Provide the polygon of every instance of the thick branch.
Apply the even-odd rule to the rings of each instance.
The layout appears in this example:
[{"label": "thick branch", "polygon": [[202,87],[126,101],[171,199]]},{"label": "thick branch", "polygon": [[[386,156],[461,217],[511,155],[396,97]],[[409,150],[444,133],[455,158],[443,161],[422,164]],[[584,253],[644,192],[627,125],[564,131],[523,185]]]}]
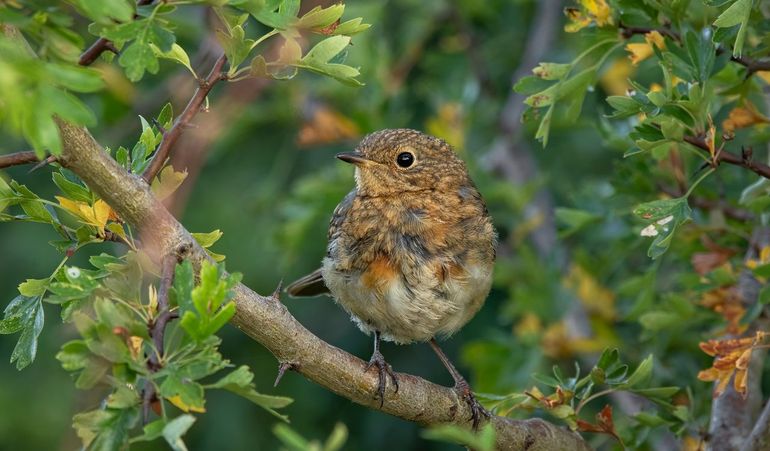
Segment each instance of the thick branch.
[{"label": "thick branch", "polygon": [[217,60],[205,80],[200,80],[199,86],[185,108],[181,115],[178,116],[171,129],[164,132],[162,140],[150,164],[142,176],[145,181],[150,183],[162,168],[166,161],[173,146],[193,118],[200,110],[209,92],[218,81],[222,80],[225,76],[222,71],[223,67],[227,60],[223,53]]},{"label": "thick branch", "polygon": [[[379,402],[372,395],[377,384],[377,378],[373,373],[364,371],[365,362],[323,341],[300,324],[281,303],[258,294],[240,283],[234,290],[237,312],[232,322],[245,333],[266,347],[282,362],[290,362],[299,373],[326,388],[359,404],[375,409],[379,409]],[[142,179],[125,171],[98,145],[86,129],[60,121],[59,125],[64,146],[61,162],[78,175],[125,220],[139,228],[147,245],[157,248],[166,255],[181,247],[189,246],[191,262],[199,262],[207,257],[204,250],[199,246],[184,227],[158,202]],[[389,392],[381,410],[395,416],[424,425],[455,423],[470,427],[468,406],[453,389],[437,385],[412,375],[401,374],[398,393]],[[577,434],[539,419],[516,420],[500,417],[491,417],[497,433],[498,449],[557,450],[586,450],[590,449],[584,440]]]},{"label": "thick branch", "polygon": [[[748,169],[757,174],[763,177],[770,179],[770,166],[760,162],[754,161],[749,151],[744,151],[740,157],[724,149],[716,151],[716,157],[717,163],[726,163],[742,167]],[[703,137],[684,136],[684,141],[709,154],[710,156],[710,150]]]}]

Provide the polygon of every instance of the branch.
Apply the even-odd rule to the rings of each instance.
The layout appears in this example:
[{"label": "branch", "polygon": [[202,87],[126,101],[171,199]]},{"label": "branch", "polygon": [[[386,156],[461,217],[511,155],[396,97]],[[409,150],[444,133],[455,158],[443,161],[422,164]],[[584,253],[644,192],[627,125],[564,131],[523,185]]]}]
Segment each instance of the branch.
[{"label": "branch", "polygon": [[[750,149],[743,149],[741,157],[724,149],[721,149],[716,152],[716,163],[726,163],[742,167],[748,169],[762,177],[770,179],[770,166],[763,163],[754,161]],[[709,154],[710,156],[710,149],[703,137],[684,136],[684,141]]]},{"label": "branch", "polygon": [[24,151],[0,156],[0,168],[5,168],[20,165],[38,162],[39,160],[36,155],[34,151]]},{"label": "branch", "polygon": [[[655,31],[676,41],[681,42],[681,36],[676,32],[666,28],[640,27],[627,26],[622,23],[619,26],[622,38],[629,39],[635,35],[641,34],[643,35]],[[746,67],[747,71],[746,78],[748,78],[758,71],[770,71],[770,60],[758,60],[743,56],[731,56],[730,60]],[[720,46],[716,50],[717,55],[722,54],[726,49]]]},{"label": "branch", "polygon": [[[155,319],[148,324],[149,334],[153,341],[155,349],[150,355],[147,362],[147,366],[150,372],[154,373],[160,370],[163,366],[161,360],[164,353],[164,342],[165,330],[168,322],[178,316],[176,313],[172,313],[169,308],[169,291],[173,282],[174,272],[177,261],[177,250],[174,253],[165,255],[162,261],[161,268],[161,275],[158,292],[158,313]],[[154,383],[148,380],[143,391],[142,401],[143,420],[145,424],[149,421],[149,413],[153,403],[157,402],[157,396]]]},{"label": "branch", "polygon": [[223,53],[217,60],[205,80],[200,80],[198,88],[179,117],[178,116],[171,129],[164,132],[163,137],[153,158],[150,164],[142,175],[142,177],[147,183],[151,182],[164,165],[173,146],[189,123],[201,108],[209,92],[218,81],[225,79],[226,75],[222,71],[223,67],[227,60]]},{"label": "branch", "polygon": [[[362,405],[423,425],[454,423],[469,427],[470,409],[452,388],[440,386],[413,375],[399,374],[399,393],[389,392],[383,408],[379,409],[379,402],[372,395],[377,385],[377,377],[372,373],[365,372],[365,362],[325,342],[310,332],[295,319],[283,304],[270,297],[261,296],[240,283],[234,289],[237,312],[232,321],[238,328],[272,352],[280,362],[290,362],[297,372],[331,391]],[[103,150],[86,129],[58,120],[64,149],[60,162],[79,176],[125,220],[138,228],[143,234],[143,243],[160,251],[161,255],[168,255],[178,249],[189,248],[189,255],[184,256],[196,264],[207,258],[205,252],[182,225],[174,218],[152,194],[147,184],[124,170]],[[498,449],[555,449],[590,450],[589,446],[578,434],[539,419],[517,420],[501,417],[491,417],[496,432]]]},{"label": "branch", "polygon": [[[101,37],[96,41],[85,51],[81,55],[77,63],[82,66],[88,66],[94,62],[101,54],[108,50],[118,55],[119,52],[112,42],[105,38]],[[153,0],[137,0],[137,6],[142,6],[147,5],[153,2]],[[136,14],[134,18],[138,17]]]},{"label": "branch", "polygon": [[[689,203],[694,206],[706,210],[720,210],[725,216],[742,221],[749,221],[755,219],[755,215],[750,211],[736,207],[729,203],[721,199],[710,199],[703,197],[696,196],[695,194],[690,194],[689,199]],[[685,195],[686,190],[676,189],[660,184],[659,188],[661,191],[673,197],[681,197]]]},{"label": "branch", "polygon": [[[762,372],[766,355],[765,350],[757,350],[752,354],[747,377],[747,393],[744,397],[734,389],[733,384],[729,384],[724,393],[713,401],[711,408],[711,418],[709,428],[708,450],[741,449],[754,451],[766,450],[767,446],[758,446],[770,439],[767,422],[757,421],[763,398],[761,384]],[[747,310],[757,302],[762,285],[749,270],[743,270],[739,277],[738,288],[743,305]],[[744,261],[757,257],[761,249],[770,243],[770,230],[766,227],[758,227],[754,230]],[[765,329],[767,324],[758,323],[749,330]],[[767,419],[767,413],[763,412],[761,416]],[[737,338],[730,335],[721,338]]]}]

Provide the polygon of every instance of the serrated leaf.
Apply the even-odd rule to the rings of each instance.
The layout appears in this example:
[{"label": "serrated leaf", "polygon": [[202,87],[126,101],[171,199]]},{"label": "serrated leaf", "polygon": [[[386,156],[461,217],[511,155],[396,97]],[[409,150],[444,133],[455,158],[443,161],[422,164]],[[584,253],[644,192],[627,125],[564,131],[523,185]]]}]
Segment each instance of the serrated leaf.
[{"label": "serrated leaf", "polygon": [[163,427],[162,434],[165,440],[174,451],[187,451],[187,448],[181,437],[186,433],[196,420],[194,416],[187,414],[185,414],[171,420]]}]

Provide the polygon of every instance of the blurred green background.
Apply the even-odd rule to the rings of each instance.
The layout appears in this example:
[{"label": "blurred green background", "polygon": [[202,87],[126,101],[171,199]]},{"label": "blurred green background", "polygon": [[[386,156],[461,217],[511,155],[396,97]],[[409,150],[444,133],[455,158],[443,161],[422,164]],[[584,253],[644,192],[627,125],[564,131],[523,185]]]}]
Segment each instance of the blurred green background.
[{"label": "blurred green background", "polygon": [[[289,282],[318,267],[326,245],[326,228],[333,208],[353,185],[352,169],[334,159],[335,153],[353,148],[362,135],[383,128],[410,127],[448,139],[468,163],[501,233],[496,284],[482,312],[444,345],[478,392],[503,393],[531,388],[533,371],[547,372],[554,362],[588,359],[606,345],[620,346],[625,360],[639,362],[648,350],[663,349],[682,337],[645,337],[656,341],[644,351],[636,344],[642,330],[636,322],[623,323],[622,317],[641,302],[652,302],[654,282],[639,288],[651,263],[645,255],[646,245],[627,212],[639,194],[656,190],[634,161],[619,164],[624,149],[607,149],[593,121],[553,124],[552,139],[547,150],[531,139],[533,131],[504,116],[504,106],[521,103],[512,93],[512,79],[528,46],[542,47],[535,59],[566,62],[577,50],[574,36],[563,34],[562,2],[514,1],[366,0],[348,2],[345,17],[363,17],[373,28],[354,37],[346,62],[361,67],[363,88],[352,88],[306,72],[288,82],[248,81],[218,85],[211,96],[211,111],[197,115],[196,125],[176,147],[174,166],[191,172],[172,208],[191,232],[206,232],[219,228],[225,234],[213,250],[227,256],[227,269],[244,273],[244,282],[259,292],[270,293],[281,280]],[[0,365],[0,449],[74,449],[80,445],[70,426],[72,414],[99,405],[99,392],[78,392],[54,356],[60,344],[76,335],[71,327],[57,322],[58,308],[46,304],[46,324],[35,364],[19,373],[10,365]],[[453,449],[450,445],[423,440],[418,426],[353,404],[290,372],[274,390],[277,361],[259,345],[230,326],[222,332],[224,355],[236,364],[247,364],[255,371],[257,390],[294,397],[295,401],[287,410],[293,428],[307,438],[325,438],[336,422],[344,422],[352,432],[345,449]],[[168,100],[179,113],[190,94],[190,77],[169,63],[162,65],[161,72],[132,87],[115,68],[101,62],[110,89],[86,99],[103,121],[92,131],[103,145],[131,147],[141,128],[137,114],[152,118]],[[276,420],[259,408],[228,393],[211,392],[203,414],[185,439],[191,449],[278,449],[279,443],[270,431]],[[0,224],[0,299],[10,300],[25,277],[46,277],[61,259],[47,241],[56,237],[46,225]],[[283,299],[292,313],[319,337],[366,360],[371,352],[371,342],[330,299]],[[449,386],[452,380],[426,345],[397,346],[385,343],[382,351],[394,368]],[[201,67],[211,63],[211,43],[200,39],[208,19],[201,8],[180,17],[178,36],[188,49],[200,49],[192,64]],[[29,167],[15,167],[6,172],[45,198],[54,195],[48,168],[28,173]],[[533,27],[545,24],[537,15],[544,2],[557,11],[547,24],[554,41],[532,42]],[[553,215],[553,206],[585,209],[587,232]],[[603,114],[605,92],[592,92],[586,99],[584,118]],[[589,338],[563,319],[577,307],[582,309],[577,318],[588,324]],[[0,356],[9,359],[16,337],[0,337]],[[1,153],[23,149],[23,143],[2,135]],[[692,374],[697,368],[668,368],[665,380],[677,379],[676,371]],[[73,264],[86,264],[86,251]]]}]

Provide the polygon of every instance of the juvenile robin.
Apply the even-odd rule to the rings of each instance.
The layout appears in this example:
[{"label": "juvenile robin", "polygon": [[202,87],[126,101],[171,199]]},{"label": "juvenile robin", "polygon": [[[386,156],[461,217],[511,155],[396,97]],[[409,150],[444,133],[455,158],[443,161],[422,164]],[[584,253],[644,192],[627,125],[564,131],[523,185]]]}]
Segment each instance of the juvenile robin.
[{"label": "juvenile robin", "polygon": [[470,405],[474,429],[482,416],[488,414],[475,399],[468,384],[439,347],[435,337],[448,338],[469,321],[482,306],[491,287],[496,243],[496,234],[482,198],[469,176],[465,165],[446,142],[411,129],[391,129],[373,133],[365,137],[354,152],[338,153],[336,157],[355,166],[356,186],[334,210],[328,234],[328,249],[321,268],[291,284],[286,290],[293,296],[308,296],[330,293],[365,334],[374,334],[374,350],[366,370],[376,366],[379,379],[377,394],[383,404],[388,375],[397,393],[399,381],[379,350],[381,339],[398,343],[428,342],[452,376],[459,394]]}]

